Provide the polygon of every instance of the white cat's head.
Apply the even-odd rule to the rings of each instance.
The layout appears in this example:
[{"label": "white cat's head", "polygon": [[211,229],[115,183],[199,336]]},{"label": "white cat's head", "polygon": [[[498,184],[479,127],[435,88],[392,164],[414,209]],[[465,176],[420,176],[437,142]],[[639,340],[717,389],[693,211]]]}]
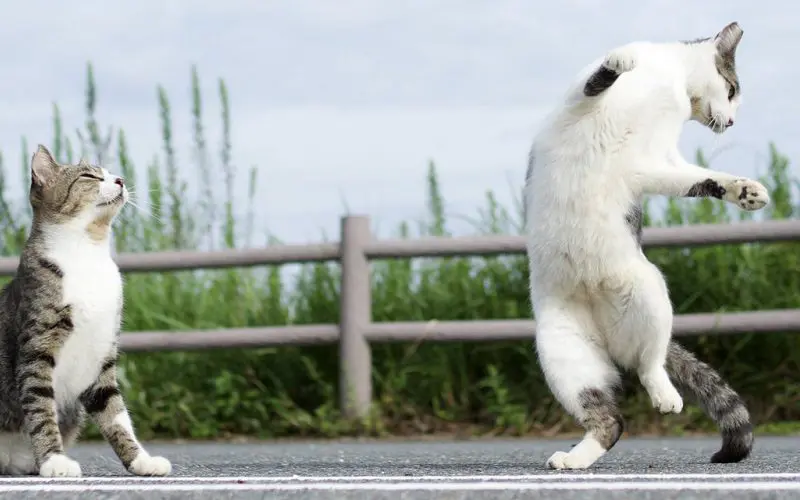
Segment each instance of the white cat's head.
[{"label": "white cat's head", "polygon": [[737,23],[733,21],[713,37],[689,42],[684,42],[691,53],[688,80],[688,90],[692,112],[691,119],[707,126],[716,133],[722,133],[735,123],[737,109],[741,101],[740,85],[735,66],[736,50],[744,32]]}]

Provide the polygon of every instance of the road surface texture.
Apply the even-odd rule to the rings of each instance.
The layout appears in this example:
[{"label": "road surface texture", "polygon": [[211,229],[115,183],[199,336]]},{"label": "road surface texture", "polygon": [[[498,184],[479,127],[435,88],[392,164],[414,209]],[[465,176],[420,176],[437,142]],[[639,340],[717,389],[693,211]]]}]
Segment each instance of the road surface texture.
[{"label": "road surface texture", "polygon": [[758,437],[753,455],[741,464],[714,465],[707,462],[719,443],[718,438],[646,439],[625,439],[589,471],[569,472],[546,471],[543,464],[554,451],[567,449],[577,441],[516,439],[449,442],[337,442],[238,444],[149,444],[150,453],[164,455],[173,462],[173,474],[166,478],[136,478],[127,474],[105,444],[78,445],[70,454],[82,463],[84,478],[68,480],[45,480],[38,478],[0,478],[0,498],[29,499],[36,497],[67,499],[161,499],[323,499],[372,500],[395,499],[423,500],[492,499],[663,499],[800,499],[800,437]]}]

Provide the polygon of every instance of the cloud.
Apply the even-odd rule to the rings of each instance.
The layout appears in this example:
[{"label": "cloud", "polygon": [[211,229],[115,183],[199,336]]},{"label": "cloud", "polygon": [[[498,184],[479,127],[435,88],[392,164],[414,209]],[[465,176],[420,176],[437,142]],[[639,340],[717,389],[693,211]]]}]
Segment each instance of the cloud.
[{"label": "cloud", "polygon": [[687,0],[640,2],[569,1],[542,6],[525,0],[372,2],[367,0],[273,2],[186,0],[165,3],[149,0],[109,3],[90,0],[74,4],[6,2],[0,43],[9,49],[0,54],[5,77],[0,83],[0,93],[4,98],[0,143],[11,172],[10,184],[16,187],[21,170],[19,137],[25,133],[31,144],[51,141],[51,103],[57,100],[70,130],[83,124],[85,62],[92,60],[98,81],[100,121],[125,127],[136,165],[142,170],[161,148],[155,85],[162,84],[170,96],[177,152],[185,177],[196,175],[191,159],[189,69],[196,62],[201,73],[208,135],[215,155],[220,133],[217,78],[225,78],[232,98],[234,159],[241,175],[236,191],[244,197],[247,167],[259,165],[259,221],[290,242],[318,239],[321,228],[334,235],[344,197],[352,210],[368,213],[390,230],[401,220],[424,214],[424,178],[430,158],[439,166],[449,211],[472,213],[490,187],[507,203],[513,192],[507,182],[522,179],[529,140],[542,114],[553,104],[577,70],[609,48],[636,39],[669,40],[711,35],[731,20],[739,20],[746,33],[738,56],[745,100],[736,127],[717,141],[704,129],[689,125],[681,146],[688,156],[696,146],[735,146],[719,156],[717,167],[752,176],[771,139],[794,159],[798,156],[794,119],[800,112],[800,105],[793,97],[800,70],[792,62],[800,36],[793,23],[800,7],[790,2],[711,1],[700,5]]}]

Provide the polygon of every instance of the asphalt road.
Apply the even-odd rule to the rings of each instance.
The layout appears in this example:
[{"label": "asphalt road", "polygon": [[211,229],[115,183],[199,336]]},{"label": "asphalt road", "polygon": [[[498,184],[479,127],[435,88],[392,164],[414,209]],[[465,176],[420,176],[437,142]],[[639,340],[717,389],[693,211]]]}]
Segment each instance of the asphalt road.
[{"label": "asphalt road", "polygon": [[715,465],[707,461],[717,448],[719,439],[625,439],[590,470],[578,472],[557,472],[544,469],[545,460],[556,450],[567,450],[576,440],[563,441],[518,439],[450,442],[333,442],[233,444],[148,444],[150,453],[164,455],[173,462],[173,474],[165,479],[135,478],[126,473],[107,446],[95,444],[78,446],[69,453],[83,465],[84,478],[72,480],[46,480],[35,478],[0,478],[0,497],[18,499],[39,497],[108,499],[155,498],[238,499],[261,498],[314,500],[326,498],[370,500],[392,499],[510,499],[533,498],[561,499],[624,498],[649,499],[674,498],[689,499],[800,498],[800,437],[782,438],[758,437],[753,455],[741,464]]}]

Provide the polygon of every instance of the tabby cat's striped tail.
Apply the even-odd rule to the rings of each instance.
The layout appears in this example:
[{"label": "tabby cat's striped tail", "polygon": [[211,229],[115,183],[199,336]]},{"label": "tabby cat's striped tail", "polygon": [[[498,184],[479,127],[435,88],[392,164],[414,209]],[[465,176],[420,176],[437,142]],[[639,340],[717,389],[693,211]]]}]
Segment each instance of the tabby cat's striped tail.
[{"label": "tabby cat's striped tail", "polygon": [[706,413],[719,427],[723,441],[721,449],[711,457],[711,463],[727,463],[738,462],[749,456],[753,445],[753,428],[748,411],[742,399],[721,377],[717,372],[708,365],[696,359],[694,355],[678,344],[671,340],[669,347],[666,366],[667,372],[680,391],[694,396]]}]

